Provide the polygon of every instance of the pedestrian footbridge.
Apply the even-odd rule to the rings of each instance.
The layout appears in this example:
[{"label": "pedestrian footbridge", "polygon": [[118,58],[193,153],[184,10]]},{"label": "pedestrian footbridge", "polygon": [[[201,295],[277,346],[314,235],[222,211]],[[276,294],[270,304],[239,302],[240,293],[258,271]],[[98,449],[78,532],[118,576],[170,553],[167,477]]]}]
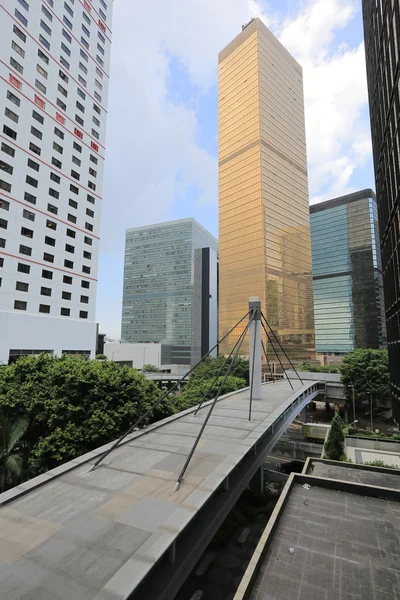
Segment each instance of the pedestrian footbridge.
[{"label": "pedestrian footbridge", "polygon": [[176,481],[208,412],[207,402],[195,416],[193,408],[130,435],[92,471],[93,463],[109,446],[100,448],[0,495],[0,565],[1,595],[8,600],[172,600],[247,485],[261,486],[263,460],[302,408],[324,390],[318,381],[306,382],[292,381],[293,390],[286,380],[262,385],[261,399],[253,401],[251,422],[249,418],[250,389],[246,389],[221,397],[214,409],[179,488],[176,490]]}]

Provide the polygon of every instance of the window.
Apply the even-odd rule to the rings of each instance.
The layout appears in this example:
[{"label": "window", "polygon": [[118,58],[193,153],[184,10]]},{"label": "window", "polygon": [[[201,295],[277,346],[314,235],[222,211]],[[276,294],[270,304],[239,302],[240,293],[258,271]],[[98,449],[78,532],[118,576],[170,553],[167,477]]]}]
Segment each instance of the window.
[{"label": "window", "polygon": [[94,211],[88,208],[86,210],[86,215],[92,218],[94,217]]},{"label": "window", "polygon": [[67,300],[71,300],[72,296],[71,292],[63,291],[62,292],[62,299]]},{"label": "window", "polygon": [[96,73],[102,80],[104,76],[102,71],[96,66]]},{"label": "window", "polygon": [[57,98],[56,102],[57,106],[61,108],[65,113],[67,109],[67,108],[66,104],[63,102],[58,98]]},{"label": "window", "polygon": [[74,215],[70,214],[67,215],[67,220],[75,224],[76,224],[77,219]]},{"label": "window", "polygon": [[79,74],[78,75],[78,79],[79,83],[81,83],[85,88],[87,87],[87,83],[85,79]]},{"label": "window", "polygon": [[84,243],[88,244],[88,245],[92,246],[93,242],[92,238],[88,237],[89,236],[84,236]]},{"label": "window", "polygon": [[77,90],[77,94],[84,100],[86,99],[86,95],[78,86]]},{"label": "window", "polygon": [[59,138],[63,140],[64,138],[64,134],[61,130],[56,127],[54,129],[54,134],[58,136]]},{"label": "window", "polygon": [[74,134],[81,139],[83,138],[83,134],[79,129],[75,127],[74,130]]},{"label": "window", "polygon": [[62,86],[60,85],[62,84],[58,84],[58,90],[63,96],[67,97],[68,95],[68,93],[66,89]]},{"label": "window", "polygon": [[76,232],[68,228],[66,230],[66,235],[72,238],[75,238],[76,236]]},{"label": "window", "polygon": [[70,316],[70,309],[62,307],[60,311],[60,315],[63,316]]},{"label": "window", "polygon": [[[0,248],[5,248],[6,244],[6,240],[4,238],[0,238]],[[2,257],[0,257],[0,267],[3,267],[4,265],[4,258]]]},{"label": "window", "polygon": [[16,283],[16,287],[15,289],[19,291],[28,292],[29,288],[29,284],[24,282],[21,282],[17,281]]},{"label": "window", "polygon": [[91,270],[92,269],[88,266],[84,265],[82,267],[82,272],[87,273],[85,274],[90,274]]},{"label": "window", "polygon": [[56,230],[57,228],[57,223],[48,219],[47,219],[46,223],[46,227],[51,228],[49,229]]},{"label": "window", "polygon": [[4,125],[3,128],[3,133],[15,140],[17,139],[17,133],[6,125]]},{"label": "window", "polygon": [[32,186],[36,188],[38,187],[38,180],[35,179],[27,175],[26,178],[26,183],[27,183]]},{"label": "window", "polygon": [[97,165],[98,164],[98,160],[95,156],[91,155],[90,156],[90,161]]},{"label": "window", "polygon": [[36,197],[31,194],[27,192],[25,192],[24,197],[25,201],[27,201],[33,204],[36,204]]},{"label": "window", "polygon": [[101,17],[105,22],[106,20],[106,16],[102,10],[100,9],[99,8],[99,13]]},{"label": "window", "polygon": [[67,26],[71,31],[73,27],[71,22],[67,19],[65,15],[63,17],[63,21]]},{"label": "window", "polygon": [[56,243],[56,240],[54,238],[47,236],[45,236],[45,244],[49,245],[53,247],[55,247]]},{"label": "window", "polygon": [[95,191],[96,189],[96,185],[90,181],[88,181],[88,187],[91,189]]},{"label": "window", "polygon": [[41,149],[37,146],[31,142],[30,141],[29,148],[33,153],[34,153],[40,156],[41,152]]},{"label": "window", "polygon": [[50,307],[49,305],[39,304],[39,312],[41,313],[50,314]]},{"label": "window", "polygon": [[19,119],[18,115],[6,107],[5,110],[5,115],[9,118],[16,123],[18,123]]},{"label": "window", "polygon": [[41,18],[40,25],[45,32],[50,36],[51,36],[52,32],[51,28],[50,28]]},{"label": "window", "polygon": [[86,319],[88,318],[88,312],[86,311],[80,311],[79,316],[79,318]]},{"label": "window", "polygon": [[61,154],[63,153],[63,149],[60,145],[55,142],[53,142],[53,149],[60,153]]},{"label": "window", "polygon": [[30,273],[30,269],[31,269],[30,265],[27,265],[23,263],[18,263],[17,267],[17,271],[20,272],[28,274]]},{"label": "window", "polygon": [[69,77],[61,70],[59,70],[59,77],[68,84],[69,80]]},{"label": "window", "polygon": [[87,54],[81,49],[80,50],[80,55],[87,63],[89,59]]},{"label": "window", "polygon": [[28,24],[28,23],[27,19],[26,19],[16,8],[14,13],[17,18],[26,28]]},{"label": "window", "polygon": [[39,40],[43,45],[45,47],[49,50],[50,50],[50,44],[42,34],[39,34]]},{"label": "window", "polygon": [[21,4],[22,7],[27,11],[29,11],[29,7],[28,3],[24,0],[18,0],[19,4]]},{"label": "window", "polygon": [[55,206],[51,204],[48,204],[47,207],[48,212],[52,213],[57,215],[58,211],[58,207]]},{"label": "window", "polygon": [[63,283],[68,284],[72,284],[72,277],[64,275],[63,278]]},{"label": "window", "polygon": [[69,199],[69,204],[72,208],[77,209],[78,207],[78,203],[75,201],[71,199]]},{"label": "window", "polygon": [[107,10],[107,5],[104,0],[100,0],[100,4],[104,7],[105,10]]},{"label": "window", "polygon": [[61,43],[61,49],[66,53],[69,58],[71,54],[71,53],[70,49],[62,42]]},{"label": "window", "polygon": [[74,253],[75,249],[75,247],[69,244],[65,244],[65,251],[70,253]]},{"label": "window", "polygon": [[73,262],[68,260],[64,260],[64,266],[67,268],[73,269],[74,264]]},{"label": "window", "polygon": [[35,85],[41,92],[45,94],[47,93],[47,89],[40,81],[36,79],[35,81]]},{"label": "window", "polygon": [[36,120],[41,124],[45,123],[44,122],[44,120],[43,116],[34,110],[32,112],[32,117]]},{"label": "window", "polygon": [[106,40],[105,38],[101,32],[99,30],[98,33],[98,37],[103,43],[104,45]]},{"label": "window", "polygon": [[103,56],[105,52],[103,47],[98,43],[97,44],[97,48],[100,52]]},{"label": "window", "polygon": [[0,159],[0,171],[4,171],[11,175],[12,175],[13,171],[13,167],[7,163]]},{"label": "window", "polygon": [[76,106],[83,114],[85,111],[85,107],[78,101],[76,101]]},{"label": "window", "polygon": [[52,255],[48,253],[45,252],[43,255],[43,260],[45,260],[47,262],[53,263],[54,261],[54,255]]},{"label": "window", "polygon": [[21,41],[26,42],[26,35],[15,25],[13,25],[13,31]]},{"label": "window", "polygon": [[0,189],[5,190],[5,191],[10,193],[11,191],[12,186],[9,183],[2,180],[0,180]]},{"label": "window", "polygon": [[95,104],[93,104],[93,110],[99,114],[101,114],[101,109]]},{"label": "window", "polygon": [[31,134],[38,138],[38,139],[42,140],[42,138],[43,136],[41,131],[32,126],[31,129]]},{"label": "window", "polygon": [[40,167],[39,163],[36,162],[31,159],[28,159],[27,163],[28,167],[29,167],[38,172],[39,171]]},{"label": "window", "polygon": [[55,173],[51,172],[50,175],[50,179],[55,182],[55,183],[60,184],[61,179],[60,176],[56,175]]},{"label": "window", "polygon": [[93,123],[97,126],[100,127],[100,122],[93,114],[92,119]]},{"label": "window", "polygon": [[80,179],[80,174],[77,172],[73,170],[71,170],[71,176],[77,180],[79,181]]},{"label": "window", "polygon": [[25,227],[21,227],[21,235],[23,235],[25,237],[32,239],[34,234],[33,230],[31,230]]},{"label": "window", "polygon": [[22,301],[18,300],[15,300],[14,303],[14,309],[18,310],[22,310],[26,311],[27,309],[27,302]]},{"label": "window", "polygon": [[86,259],[91,260],[92,256],[92,254],[91,253],[87,251],[83,251],[83,257]]},{"label": "window", "polygon": [[4,142],[2,142],[1,147],[1,151],[7,154],[12,157],[16,156],[15,155],[15,150]]},{"label": "window", "polygon": [[72,162],[79,166],[80,168],[81,164],[81,160],[76,157],[73,154],[72,158]]},{"label": "window", "polygon": [[46,296],[51,296],[52,292],[52,289],[47,287],[43,287],[42,285],[40,294]]},{"label": "window", "polygon": [[84,303],[88,304],[89,302],[89,297],[87,296],[81,295],[80,301],[82,302],[80,303]]},{"label": "window", "polygon": [[81,126],[83,127],[84,125],[84,121],[80,116],[76,114],[75,117],[76,122]]},{"label": "window", "polygon": [[82,151],[82,145],[81,147],[78,143],[74,142],[73,144],[73,148],[79,152],[81,153]]},{"label": "window", "polygon": [[53,197],[54,198],[59,199],[59,193],[58,191],[53,189],[54,188],[49,187],[49,196]]},{"label": "window", "polygon": [[70,185],[70,191],[76,194],[79,194],[79,188],[71,184]]},{"label": "window", "polygon": [[96,171],[92,168],[89,167],[89,173],[92,177],[96,178],[97,176],[97,171]]},{"label": "window", "polygon": [[89,51],[89,44],[85,38],[81,36],[81,41],[82,45],[84,45]]},{"label": "window", "polygon": [[87,75],[87,71],[88,72],[86,67],[82,64],[84,63],[79,62],[79,67],[85,74],[86,75]]},{"label": "window", "polygon": [[12,40],[12,48],[17,54],[23,58],[25,57],[25,52],[16,42]]},{"label": "window", "polygon": [[68,70],[70,69],[70,65],[61,55],[60,57],[60,63]]},{"label": "window", "polygon": [[38,57],[42,60],[48,65],[49,63],[49,59],[45,53],[40,49],[38,49]]},{"label": "window", "polygon": [[25,209],[23,209],[23,217],[31,221],[35,221],[35,213],[32,212]]},{"label": "window", "polygon": [[58,168],[60,169],[62,168],[62,164],[61,161],[60,161],[54,157],[52,157],[52,164]]},{"label": "window", "polygon": [[45,278],[51,280],[53,279],[53,272],[45,269],[43,269],[42,272],[42,278]]},{"label": "window", "polygon": [[7,229],[8,225],[8,221],[4,219],[0,218],[0,228],[5,229]]},{"label": "window", "polygon": [[64,3],[64,7],[71,16],[73,17],[73,11],[70,7],[65,1]]},{"label": "window", "polygon": [[7,201],[1,198],[0,199],[0,209],[4,210],[9,211],[10,203]]},{"label": "window", "polygon": [[87,14],[85,13],[87,12],[82,11],[82,15],[85,20],[88,24],[89,26],[91,25],[91,21]]},{"label": "window", "polygon": [[82,24],[82,31],[88,36],[86,37],[90,37],[90,33],[88,29],[87,29],[85,25]]},{"label": "window", "polygon": [[100,137],[98,132],[92,128],[91,132],[94,137],[99,140],[99,136]]},{"label": "window", "polygon": [[81,287],[84,288],[89,289],[90,286],[90,282],[88,281],[82,280],[81,283]]},{"label": "window", "polygon": [[24,245],[20,245],[19,249],[19,253],[29,256],[31,256],[32,252],[32,248]]}]

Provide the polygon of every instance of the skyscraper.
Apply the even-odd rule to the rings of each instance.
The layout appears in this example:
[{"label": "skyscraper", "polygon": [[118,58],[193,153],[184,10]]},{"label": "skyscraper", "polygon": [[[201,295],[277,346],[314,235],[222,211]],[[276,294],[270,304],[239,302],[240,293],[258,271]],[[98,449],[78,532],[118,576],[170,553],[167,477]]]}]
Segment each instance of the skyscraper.
[{"label": "skyscraper", "polygon": [[400,29],[400,7],[398,1],[388,0],[362,0],[368,89],[373,151],[381,244],[388,344],[393,412],[395,419],[400,423],[400,121],[400,72],[399,51]]},{"label": "skyscraper", "polygon": [[126,230],[125,260],[121,336],[124,341],[134,343],[157,342],[163,344],[161,360],[162,364],[193,365],[217,342],[217,308],[218,296],[217,281],[218,241],[194,219],[189,218],[130,229]]},{"label": "skyscraper", "polygon": [[386,346],[386,327],[384,311],[383,288],[376,196],[372,190],[366,189],[358,192],[310,206],[313,271],[316,352],[323,354],[344,354],[356,348],[382,348]]},{"label": "skyscraper", "polygon": [[60,354],[64,352],[94,355],[96,340],[95,310],[100,221],[111,38],[112,0],[75,1],[5,0],[0,6],[0,52],[1,56],[0,109],[0,360],[3,364],[16,356],[44,351]]},{"label": "skyscraper", "polygon": [[[294,358],[307,358],[314,354],[314,329],[310,230],[302,71],[301,67],[259,19],[253,19],[219,55],[219,233],[220,257],[220,338],[246,313],[249,296],[260,296],[263,310],[284,346]],[[222,352],[228,352],[242,330],[241,325],[222,347]]]}]

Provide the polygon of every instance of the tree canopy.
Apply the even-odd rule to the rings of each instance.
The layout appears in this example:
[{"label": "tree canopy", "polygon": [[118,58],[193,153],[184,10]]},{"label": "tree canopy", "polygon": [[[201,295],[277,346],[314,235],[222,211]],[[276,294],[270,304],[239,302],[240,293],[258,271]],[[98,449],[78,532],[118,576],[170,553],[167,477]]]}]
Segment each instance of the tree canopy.
[{"label": "tree canopy", "polygon": [[346,395],[349,401],[352,399],[352,386],[354,386],[355,402],[361,402],[369,399],[371,392],[374,404],[386,406],[390,401],[390,392],[389,369],[388,354],[387,350],[365,349],[356,349],[347,354],[343,359],[341,367],[341,380],[346,388]]},{"label": "tree canopy", "polygon": [[328,438],[325,444],[325,453],[327,458],[331,460],[336,460],[338,461],[342,459],[344,454],[344,439],[343,422],[340,416],[336,414],[332,421],[331,427],[329,433]]}]

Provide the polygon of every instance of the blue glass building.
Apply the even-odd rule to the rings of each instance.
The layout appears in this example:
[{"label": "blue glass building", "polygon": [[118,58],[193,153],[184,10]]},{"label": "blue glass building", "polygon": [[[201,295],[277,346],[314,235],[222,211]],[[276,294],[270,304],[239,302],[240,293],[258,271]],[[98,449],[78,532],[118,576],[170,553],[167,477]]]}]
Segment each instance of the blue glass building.
[{"label": "blue glass building", "polygon": [[382,272],[379,237],[376,197],[372,190],[368,189],[331,200],[310,207],[312,250],[316,352],[327,354],[342,354],[357,348],[382,348],[386,346],[386,331],[384,309]]}]

